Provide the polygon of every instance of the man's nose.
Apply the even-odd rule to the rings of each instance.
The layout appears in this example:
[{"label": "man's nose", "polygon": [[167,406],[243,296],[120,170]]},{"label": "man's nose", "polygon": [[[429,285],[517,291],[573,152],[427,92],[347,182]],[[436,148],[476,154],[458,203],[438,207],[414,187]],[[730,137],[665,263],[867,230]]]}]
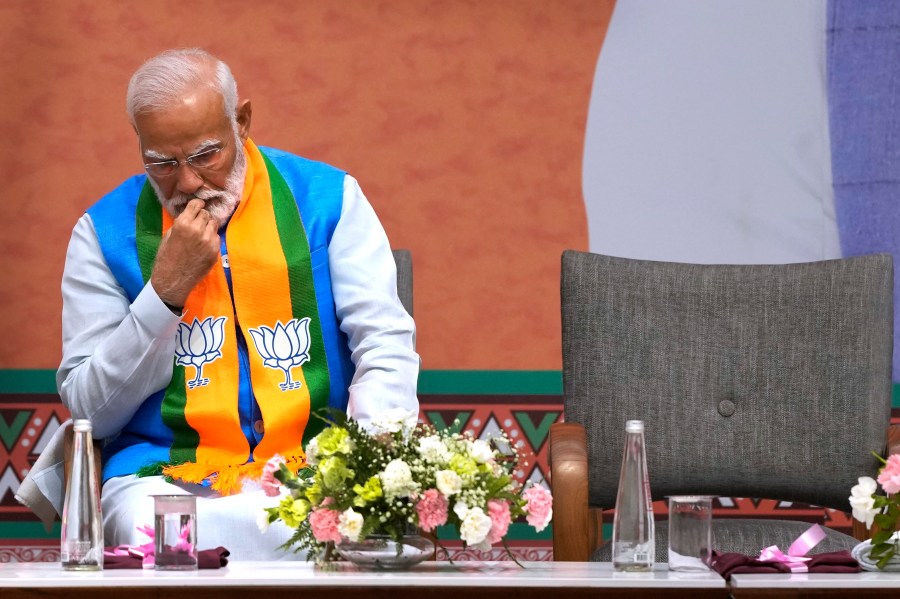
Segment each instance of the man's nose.
[{"label": "man's nose", "polygon": [[181,164],[176,173],[176,189],[183,194],[193,195],[197,191],[204,185],[204,181],[193,169],[189,164]]}]

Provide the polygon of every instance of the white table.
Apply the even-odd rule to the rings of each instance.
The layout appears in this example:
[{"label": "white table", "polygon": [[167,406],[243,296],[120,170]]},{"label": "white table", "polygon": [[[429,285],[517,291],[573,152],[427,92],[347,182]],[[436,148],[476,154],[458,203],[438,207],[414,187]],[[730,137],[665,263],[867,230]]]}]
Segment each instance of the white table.
[{"label": "white table", "polygon": [[224,569],[189,572],[158,572],[151,570],[112,570],[90,573],[63,571],[58,563],[18,563],[0,564],[0,595],[5,599],[72,596],[111,597],[131,599],[188,597],[194,599],[239,597],[244,599],[261,592],[266,598],[301,597],[303,589],[313,590],[322,598],[329,589],[342,599],[360,597],[389,597],[393,599],[408,597],[494,597],[508,599],[546,598],[557,589],[567,597],[597,597],[601,588],[603,597],[639,597],[728,598],[727,583],[716,573],[670,573],[662,563],[649,573],[616,573],[609,563],[524,562],[524,569],[511,562],[425,562],[407,571],[362,571],[349,564],[341,564],[332,571],[325,571],[303,562],[232,562]]},{"label": "white table", "polygon": [[834,597],[885,597],[900,598],[900,572],[861,572],[856,574],[810,574],[806,573],[786,574],[733,574],[730,582],[733,599],[774,597],[797,598]]}]

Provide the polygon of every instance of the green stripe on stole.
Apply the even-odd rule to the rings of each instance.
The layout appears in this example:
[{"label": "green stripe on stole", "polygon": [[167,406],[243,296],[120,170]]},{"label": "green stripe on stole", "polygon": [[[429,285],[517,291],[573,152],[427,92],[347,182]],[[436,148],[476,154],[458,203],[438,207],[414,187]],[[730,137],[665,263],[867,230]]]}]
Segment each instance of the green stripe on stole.
[{"label": "green stripe on stole", "polygon": [[311,415],[329,406],[330,380],[320,320],[313,282],[311,252],[297,203],[285,180],[268,157],[261,152],[268,172],[277,229],[287,265],[293,317],[299,320],[307,316],[311,317],[309,329],[311,343],[309,353],[312,359],[301,366],[310,394],[310,417],[303,435],[303,447],[325,427],[324,423]]},{"label": "green stripe on stole", "polygon": [[[185,417],[186,394],[185,383],[185,367],[174,363],[172,379],[166,389],[161,406],[161,417],[165,425],[173,431],[173,442],[170,451],[170,463],[175,464],[196,461],[196,449],[199,444],[199,434],[188,423]],[[145,286],[150,279],[157,252],[161,241],[162,227],[162,207],[148,181],[144,185],[139,198],[136,213],[136,242],[140,267]]]}]

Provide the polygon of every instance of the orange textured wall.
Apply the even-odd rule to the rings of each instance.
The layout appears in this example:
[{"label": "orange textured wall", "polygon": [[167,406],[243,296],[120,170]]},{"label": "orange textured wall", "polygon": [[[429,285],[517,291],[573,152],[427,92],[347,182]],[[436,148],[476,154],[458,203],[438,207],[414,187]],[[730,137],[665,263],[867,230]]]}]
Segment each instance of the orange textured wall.
[{"label": "orange textured wall", "polygon": [[489,2],[449,0],[240,1],[218,0],[119,2],[4,0],[0,5],[0,196],[0,368],[55,368],[60,356],[59,284],[70,227],[92,202],[141,167],[135,139],[124,115],[124,93],[130,73],[145,59],[168,47],[203,46],[231,64],[242,96],[253,100],[253,140],[337,165],[357,177],[384,224],[393,245],[413,250],[419,348],[425,369],[559,369],[559,254],[566,247],[587,248],[587,232],[581,189],[582,144],[594,69],[614,0],[493,0]]}]

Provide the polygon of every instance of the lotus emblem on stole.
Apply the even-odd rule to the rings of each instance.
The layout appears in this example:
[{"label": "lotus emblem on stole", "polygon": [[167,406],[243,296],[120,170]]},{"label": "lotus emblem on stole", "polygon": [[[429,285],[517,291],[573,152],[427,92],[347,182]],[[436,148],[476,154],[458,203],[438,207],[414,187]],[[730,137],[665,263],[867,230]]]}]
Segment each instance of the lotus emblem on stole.
[{"label": "lotus emblem on stole", "polygon": [[209,378],[202,378],[202,371],[203,365],[222,357],[221,350],[224,338],[224,323],[228,317],[220,317],[214,320],[208,316],[202,323],[195,317],[190,327],[183,322],[179,324],[176,340],[175,353],[177,358],[176,363],[185,366],[194,366],[196,373],[195,378],[187,383],[189,389],[209,384]]},{"label": "lotus emblem on stole", "polygon": [[249,329],[254,344],[266,367],[283,370],[285,374],[285,382],[279,384],[279,388],[283,391],[300,388],[303,383],[291,380],[291,369],[308,361],[310,344],[309,329],[310,317],[299,320],[293,319],[283,325],[278,321],[273,329],[263,325],[256,329]]}]

